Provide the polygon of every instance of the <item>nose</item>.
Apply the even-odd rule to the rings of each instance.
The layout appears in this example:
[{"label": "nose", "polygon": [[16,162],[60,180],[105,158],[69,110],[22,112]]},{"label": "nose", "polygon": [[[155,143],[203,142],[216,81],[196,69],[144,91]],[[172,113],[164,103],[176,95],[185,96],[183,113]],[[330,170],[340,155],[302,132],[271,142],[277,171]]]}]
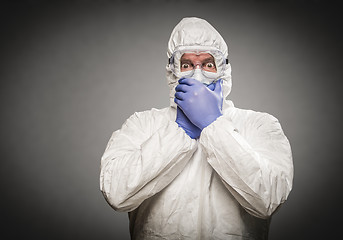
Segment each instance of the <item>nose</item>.
[{"label": "nose", "polygon": [[201,68],[202,64],[201,62],[196,62],[198,63],[194,63],[194,69],[201,69],[202,67]]}]

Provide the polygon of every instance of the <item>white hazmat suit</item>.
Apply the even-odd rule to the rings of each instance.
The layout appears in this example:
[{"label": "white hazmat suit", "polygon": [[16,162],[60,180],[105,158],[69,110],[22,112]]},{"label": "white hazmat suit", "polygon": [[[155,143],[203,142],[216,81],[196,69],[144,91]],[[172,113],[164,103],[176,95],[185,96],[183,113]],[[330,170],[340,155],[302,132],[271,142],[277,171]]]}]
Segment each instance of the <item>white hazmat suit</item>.
[{"label": "white hazmat suit", "polygon": [[[124,123],[121,129],[114,132],[109,141],[101,160],[100,188],[106,200],[115,210],[129,212],[131,239],[267,239],[271,214],[286,200],[292,188],[293,174],[293,166],[290,145],[277,119],[269,114],[236,108],[231,101],[224,99],[229,95],[231,88],[231,69],[228,63],[223,78],[223,114],[203,130],[199,139],[191,139],[176,122],[176,105],[174,101],[175,87],[178,81],[167,64],[167,77],[170,88],[170,107],[135,113]],[[175,49],[184,46],[200,46],[218,49],[227,58],[228,51],[226,43],[217,31],[206,21],[198,18],[184,18],[173,30],[168,45],[168,57],[172,56]]]}]

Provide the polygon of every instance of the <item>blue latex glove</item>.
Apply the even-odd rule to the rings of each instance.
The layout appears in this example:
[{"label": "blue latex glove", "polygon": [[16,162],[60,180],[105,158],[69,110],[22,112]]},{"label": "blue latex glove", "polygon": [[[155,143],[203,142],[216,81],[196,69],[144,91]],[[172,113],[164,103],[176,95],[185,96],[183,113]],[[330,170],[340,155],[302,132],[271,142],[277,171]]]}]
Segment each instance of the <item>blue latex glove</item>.
[{"label": "blue latex glove", "polygon": [[184,113],[178,106],[177,108],[177,113],[176,122],[180,128],[181,127],[185,131],[187,135],[191,137],[192,139],[196,139],[200,137],[201,131],[201,130],[190,121]]},{"label": "blue latex glove", "polygon": [[221,79],[214,83],[207,86],[200,82],[194,79],[190,78],[183,78],[179,80],[179,85],[176,86],[175,90],[176,90],[174,102],[179,106],[190,121],[201,130],[209,125],[214,121],[220,116],[222,115],[222,104],[223,100],[222,91],[222,81]]}]

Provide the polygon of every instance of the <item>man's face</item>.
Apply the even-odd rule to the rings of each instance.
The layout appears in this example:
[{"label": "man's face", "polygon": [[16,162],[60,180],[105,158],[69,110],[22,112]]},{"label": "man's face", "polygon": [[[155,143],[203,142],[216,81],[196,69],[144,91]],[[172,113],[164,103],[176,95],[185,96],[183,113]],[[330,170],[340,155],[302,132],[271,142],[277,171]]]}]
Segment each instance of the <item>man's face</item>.
[{"label": "man's face", "polygon": [[193,53],[184,53],[181,58],[180,63],[181,72],[189,71],[194,69],[197,68],[201,68],[205,71],[212,72],[217,72],[217,71],[214,58],[211,54],[207,53],[197,53],[199,54]]}]

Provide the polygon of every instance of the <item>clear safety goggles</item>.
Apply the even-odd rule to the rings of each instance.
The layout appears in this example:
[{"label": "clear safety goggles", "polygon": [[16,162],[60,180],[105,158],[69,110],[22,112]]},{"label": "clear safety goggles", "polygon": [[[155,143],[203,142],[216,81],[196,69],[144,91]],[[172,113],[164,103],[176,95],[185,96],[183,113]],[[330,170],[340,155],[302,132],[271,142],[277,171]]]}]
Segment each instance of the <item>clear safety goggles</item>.
[{"label": "clear safety goggles", "polygon": [[[201,49],[198,45],[192,48],[190,47],[176,50],[169,59],[169,65],[171,70],[176,77],[180,78],[185,77],[189,77],[193,76],[195,69],[199,68],[202,70],[202,74],[208,78],[213,79],[217,79],[223,76],[225,70],[228,63],[228,61],[220,51],[215,49],[211,50],[205,49]],[[192,53],[194,54],[207,53],[211,55],[212,59],[204,59],[204,61],[199,64],[195,64],[191,61],[182,59],[185,53]]]}]

